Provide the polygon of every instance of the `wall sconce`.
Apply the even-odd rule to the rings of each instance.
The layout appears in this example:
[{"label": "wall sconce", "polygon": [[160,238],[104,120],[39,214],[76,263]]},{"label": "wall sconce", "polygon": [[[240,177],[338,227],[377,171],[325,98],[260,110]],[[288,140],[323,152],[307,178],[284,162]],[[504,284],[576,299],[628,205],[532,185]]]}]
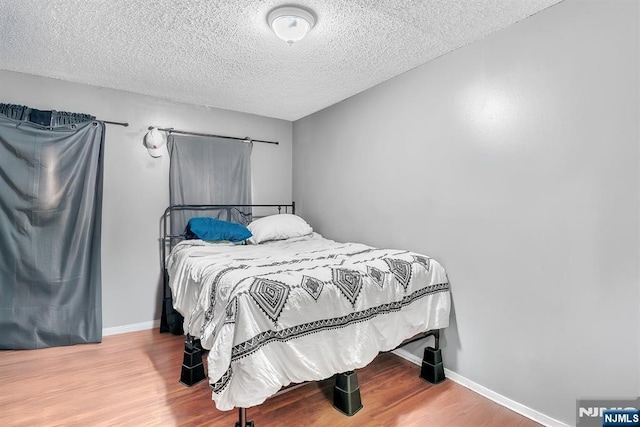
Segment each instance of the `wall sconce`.
[{"label": "wall sconce", "polygon": [[281,39],[285,41],[290,45],[303,39],[311,28],[315,25],[316,19],[314,14],[311,10],[298,6],[288,5],[275,8],[267,15],[267,20],[274,33]]},{"label": "wall sconce", "polygon": [[162,156],[164,152],[164,148],[166,144],[167,140],[165,132],[161,131],[154,127],[150,127],[149,132],[145,135],[144,140],[144,144],[148,151],[150,156],[156,158]]}]

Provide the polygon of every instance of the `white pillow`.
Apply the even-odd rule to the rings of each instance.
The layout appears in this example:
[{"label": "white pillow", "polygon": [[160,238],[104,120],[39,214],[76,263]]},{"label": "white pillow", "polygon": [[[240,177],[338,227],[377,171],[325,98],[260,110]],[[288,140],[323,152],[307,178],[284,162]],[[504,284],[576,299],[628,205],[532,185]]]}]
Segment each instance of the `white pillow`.
[{"label": "white pillow", "polygon": [[253,236],[248,241],[253,244],[257,244],[268,241],[275,240],[282,240],[307,235],[313,232],[312,227],[302,218],[293,214],[276,214],[270,216],[264,217],[251,222],[247,227],[251,232]]}]

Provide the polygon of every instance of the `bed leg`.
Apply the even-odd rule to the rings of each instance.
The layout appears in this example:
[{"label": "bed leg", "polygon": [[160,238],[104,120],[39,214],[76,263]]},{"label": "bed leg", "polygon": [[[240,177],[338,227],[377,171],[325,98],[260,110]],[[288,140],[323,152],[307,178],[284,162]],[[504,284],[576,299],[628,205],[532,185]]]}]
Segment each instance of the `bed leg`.
[{"label": "bed leg", "polygon": [[353,415],[363,408],[357,377],[355,371],[350,371],[340,374],[336,374],[335,379],[336,379],[334,389],[334,407],[348,416],[352,416]]},{"label": "bed leg", "polygon": [[435,384],[440,383],[446,379],[444,372],[444,368],[441,350],[439,347],[439,330],[435,330],[433,334],[435,339],[435,347],[425,347],[421,370],[420,377],[430,383]]},{"label": "bed leg", "polygon": [[191,335],[187,335],[185,341],[185,346],[180,381],[185,386],[190,387],[200,382],[205,378],[205,374],[202,359],[202,350],[200,346],[200,342]]},{"label": "bed leg", "polygon": [[252,420],[248,421],[247,422],[246,415],[246,408],[238,408],[239,410],[239,420],[240,421],[236,422],[235,427],[254,427],[254,423]]}]

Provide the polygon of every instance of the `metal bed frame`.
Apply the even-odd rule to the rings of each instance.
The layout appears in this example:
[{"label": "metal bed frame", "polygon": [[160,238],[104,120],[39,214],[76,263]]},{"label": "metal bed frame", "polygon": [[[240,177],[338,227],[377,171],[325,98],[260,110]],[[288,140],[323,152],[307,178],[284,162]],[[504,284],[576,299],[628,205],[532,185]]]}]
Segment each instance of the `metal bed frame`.
[{"label": "metal bed frame", "polygon": [[169,287],[169,280],[166,268],[166,257],[176,243],[185,238],[184,229],[178,235],[170,226],[171,215],[173,212],[186,211],[197,212],[224,211],[228,212],[235,211],[245,218],[247,223],[251,222],[255,218],[259,218],[259,216],[254,216],[253,212],[248,214],[240,209],[258,208],[271,209],[277,209],[278,213],[295,213],[295,201],[290,204],[283,204],[219,205],[191,204],[171,205],[166,208],[161,219],[161,249],[160,247],[163,285],[163,298],[161,319],[160,326],[160,332],[170,332],[176,335],[183,335],[182,320],[182,316],[173,309],[171,293]]},{"label": "metal bed frame", "polygon": [[[171,213],[178,211],[204,212],[209,211],[236,211],[246,219],[247,223],[260,216],[254,216],[253,212],[248,214],[240,210],[246,208],[265,208],[277,209],[278,213],[290,213],[295,214],[295,201],[290,204],[236,205],[199,205],[195,204],[181,205],[172,205],[166,208],[161,221],[161,257],[163,284],[163,302],[160,332],[170,332],[176,335],[180,335],[184,333],[182,326],[183,317],[173,308],[166,263],[167,249],[171,250],[177,241],[185,239],[184,233],[178,234],[173,233],[170,226]],[[445,380],[444,368],[440,345],[440,330],[430,330],[416,335],[403,341],[396,349],[412,342],[433,336],[435,341],[433,347],[425,346],[420,375],[419,377],[432,384],[439,384]],[[354,370],[336,374],[333,399],[334,407],[347,416],[351,416],[363,408],[357,376]],[[202,354],[206,351],[201,347],[199,339],[188,334],[185,338],[185,346],[180,381],[185,386],[190,387],[198,383],[206,378],[202,358]],[[238,408],[238,420],[235,427],[254,427],[254,422],[247,419],[246,408]],[[295,384],[283,388],[278,394],[293,387],[300,386]]]}]

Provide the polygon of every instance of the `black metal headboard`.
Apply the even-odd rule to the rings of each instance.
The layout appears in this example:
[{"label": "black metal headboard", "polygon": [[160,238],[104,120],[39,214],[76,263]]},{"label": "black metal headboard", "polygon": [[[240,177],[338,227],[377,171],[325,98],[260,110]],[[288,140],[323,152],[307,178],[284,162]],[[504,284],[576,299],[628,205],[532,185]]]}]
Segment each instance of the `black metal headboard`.
[{"label": "black metal headboard", "polygon": [[[160,241],[161,263],[163,282],[163,296],[160,332],[171,332],[177,335],[183,334],[182,317],[173,307],[172,296],[169,287],[169,279],[166,267],[166,258],[174,245],[185,238],[184,230],[187,224],[181,224],[181,230],[172,230],[170,223],[172,212],[189,212],[193,213],[220,212],[226,211],[230,218],[232,213],[241,218],[247,224],[260,217],[277,213],[288,213],[295,214],[295,201],[290,204],[268,204],[246,205],[198,205],[194,204],[184,205],[171,205],[165,209],[161,219],[161,236]],[[259,211],[257,216],[254,209]],[[248,209],[252,213],[245,213]]]}]

